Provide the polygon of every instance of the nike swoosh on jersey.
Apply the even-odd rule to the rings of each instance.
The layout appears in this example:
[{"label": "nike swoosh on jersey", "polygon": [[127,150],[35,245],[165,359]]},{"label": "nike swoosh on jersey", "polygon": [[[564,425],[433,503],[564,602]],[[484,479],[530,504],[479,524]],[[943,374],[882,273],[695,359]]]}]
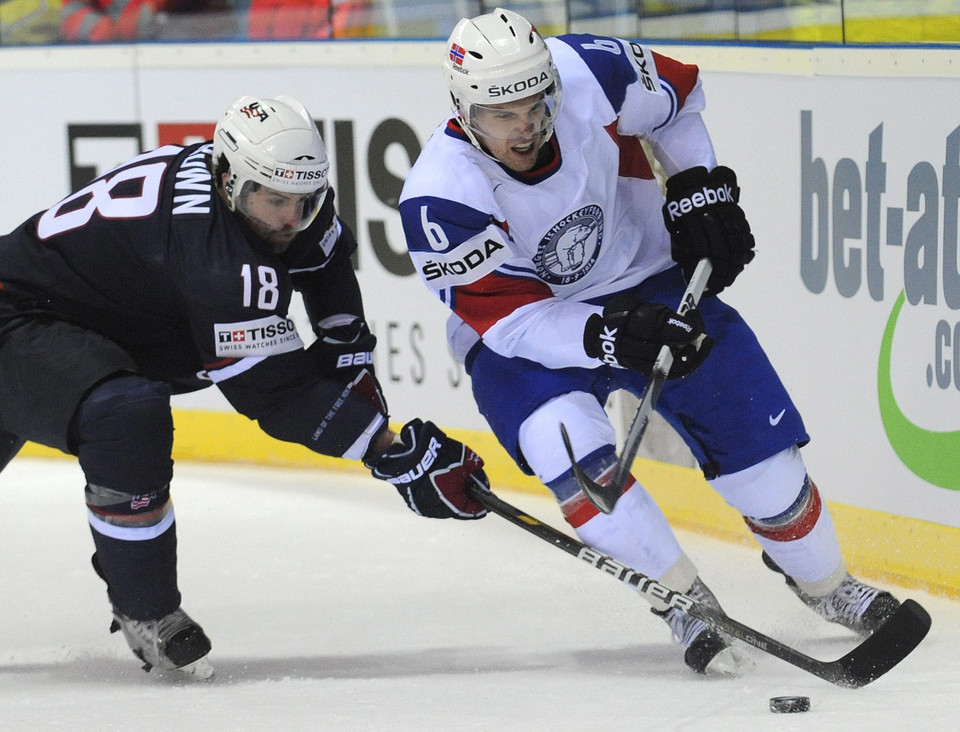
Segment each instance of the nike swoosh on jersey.
[{"label": "nike swoosh on jersey", "polygon": [[776,416],[770,415],[768,418],[771,426],[777,426],[781,420],[785,413],[785,409],[782,409]]}]

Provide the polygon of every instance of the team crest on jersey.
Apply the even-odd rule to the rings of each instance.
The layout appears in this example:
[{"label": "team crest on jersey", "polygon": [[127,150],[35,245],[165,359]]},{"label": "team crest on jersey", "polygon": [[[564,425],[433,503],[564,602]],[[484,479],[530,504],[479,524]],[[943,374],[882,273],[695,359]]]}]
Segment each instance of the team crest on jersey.
[{"label": "team crest on jersey", "polygon": [[541,241],[534,259],[538,275],[544,281],[552,285],[567,285],[577,281],[588,274],[595,264],[601,248],[603,229],[603,211],[598,205],[588,205],[570,214],[554,225],[547,233]]}]

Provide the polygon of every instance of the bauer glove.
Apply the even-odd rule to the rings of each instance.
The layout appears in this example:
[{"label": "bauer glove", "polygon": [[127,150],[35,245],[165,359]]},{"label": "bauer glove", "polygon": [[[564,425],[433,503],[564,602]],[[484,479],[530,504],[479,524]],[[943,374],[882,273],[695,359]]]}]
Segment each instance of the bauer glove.
[{"label": "bauer glove", "polygon": [[373,476],[393,484],[409,508],[419,515],[432,518],[476,519],[486,516],[486,509],[466,492],[466,485],[476,477],[488,488],[489,484],[482,469],[483,460],[467,446],[447,436],[432,423],[414,419],[401,428],[400,442],[394,443],[383,455],[367,464]]},{"label": "bauer glove", "polygon": [[367,398],[385,417],[388,413],[387,403],[380,384],[375,375],[373,353],[377,340],[363,320],[358,318],[347,324],[318,330],[318,340],[310,346],[308,351],[324,376],[350,386],[351,390]]}]

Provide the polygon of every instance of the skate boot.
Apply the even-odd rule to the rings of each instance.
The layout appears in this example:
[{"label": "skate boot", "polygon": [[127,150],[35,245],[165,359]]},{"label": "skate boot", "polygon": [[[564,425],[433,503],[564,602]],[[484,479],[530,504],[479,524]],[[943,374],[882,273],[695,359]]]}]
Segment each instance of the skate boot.
[{"label": "skate boot", "polygon": [[[673,641],[684,648],[684,660],[687,666],[697,673],[708,675],[737,677],[752,669],[754,665],[752,658],[740,647],[733,644],[732,640],[708,627],[704,622],[675,608],[670,608],[665,611],[651,610],[654,614],[663,618],[671,628]],[[685,595],[701,604],[717,609],[722,610],[715,596],[698,577]]]},{"label": "skate boot", "polygon": [[141,621],[130,619],[114,609],[114,619],[110,627],[111,634],[121,630],[133,653],[144,662],[143,670],[148,671],[155,667],[160,671],[175,670],[188,676],[202,680],[210,679],[214,672],[206,656],[211,651],[211,644],[201,627],[180,608],[158,620]]},{"label": "skate boot", "polygon": [[839,587],[829,594],[817,597],[809,595],[801,590],[793,579],[780,568],[767,553],[763,551],[762,560],[768,568],[783,575],[788,586],[804,603],[828,621],[839,624],[863,636],[869,636],[893,615],[900,606],[900,602],[888,592],[865,584],[846,574]]}]

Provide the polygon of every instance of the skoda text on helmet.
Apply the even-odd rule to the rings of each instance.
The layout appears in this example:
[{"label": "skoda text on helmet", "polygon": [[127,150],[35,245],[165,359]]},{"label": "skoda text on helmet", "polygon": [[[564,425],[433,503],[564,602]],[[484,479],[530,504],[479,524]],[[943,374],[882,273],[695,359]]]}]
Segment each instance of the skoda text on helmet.
[{"label": "skoda text on helmet", "polygon": [[536,28],[523,17],[512,11],[499,8],[492,13],[462,20],[455,27],[449,39],[447,53],[442,65],[445,78],[452,97],[454,108],[466,133],[474,144],[482,150],[477,135],[483,136],[485,132],[476,125],[475,116],[477,108],[539,97],[545,100],[545,112],[541,130],[543,143],[551,137],[562,94],[560,79],[550,52]]},{"label": "skoda text on helmet", "polygon": [[236,100],[226,111],[218,123],[214,135],[213,155],[214,169],[218,174],[225,171],[222,158],[229,164],[228,176],[223,188],[229,208],[243,213],[244,196],[262,186],[284,194],[304,197],[300,224],[293,228],[299,231],[309,226],[319,210],[327,193],[329,164],[324,144],[313,120],[303,105],[292,97],[280,95],[273,99],[244,96]]}]

